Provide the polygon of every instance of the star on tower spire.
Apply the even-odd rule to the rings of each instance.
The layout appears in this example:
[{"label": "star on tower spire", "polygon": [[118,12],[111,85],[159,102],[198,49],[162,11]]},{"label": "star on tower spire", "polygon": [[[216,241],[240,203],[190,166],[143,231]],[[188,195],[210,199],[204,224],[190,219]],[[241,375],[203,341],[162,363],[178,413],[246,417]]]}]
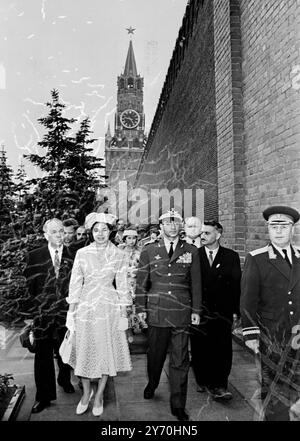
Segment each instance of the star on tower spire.
[{"label": "star on tower spire", "polygon": [[126,29],[128,32],[128,34],[132,34],[133,35],[135,30],[137,29],[133,28],[132,27],[131,25],[128,29],[127,27]]}]

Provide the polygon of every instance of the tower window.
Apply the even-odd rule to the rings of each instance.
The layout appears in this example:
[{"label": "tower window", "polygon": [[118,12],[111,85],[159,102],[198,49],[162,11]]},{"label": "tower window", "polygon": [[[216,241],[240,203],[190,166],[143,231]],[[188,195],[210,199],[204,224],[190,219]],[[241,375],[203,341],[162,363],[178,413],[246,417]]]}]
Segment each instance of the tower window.
[{"label": "tower window", "polygon": [[134,86],[134,79],[130,77],[131,78],[128,78],[127,84],[129,89],[133,88]]}]

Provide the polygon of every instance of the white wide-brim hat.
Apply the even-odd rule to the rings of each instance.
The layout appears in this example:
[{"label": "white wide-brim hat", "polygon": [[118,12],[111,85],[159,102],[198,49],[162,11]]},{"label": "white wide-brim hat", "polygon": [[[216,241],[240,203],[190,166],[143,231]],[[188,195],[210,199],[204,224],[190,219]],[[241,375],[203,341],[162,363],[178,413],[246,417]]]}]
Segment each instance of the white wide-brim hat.
[{"label": "white wide-brim hat", "polygon": [[89,214],[88,214],[85,219],[85,228],[87,229],[91,229],[94,224],[99,222],[100,223],[104,223],[108,224],[113,225],[116,219],[117,218],[113,215],[109,213],[101,213],[93,212]]},{"label": "white wide-brim hat", "polygon": [[123,236],[123,237],[128,236],[138,236],[138,234],[136,230],[132,229],[126,229],[125,231],[124,229]]}]

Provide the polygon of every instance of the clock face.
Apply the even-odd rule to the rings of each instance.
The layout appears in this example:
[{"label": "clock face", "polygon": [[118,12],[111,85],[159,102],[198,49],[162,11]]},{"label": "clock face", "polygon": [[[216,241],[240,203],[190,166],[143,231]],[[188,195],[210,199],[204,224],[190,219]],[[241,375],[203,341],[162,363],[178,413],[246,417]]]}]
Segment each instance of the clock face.
[{"label": "clock face", "polygon": [[126,128],[130,129],[134,128],[139,124],[140,120],[140,116],[135,110],[131,109],[127,109],[122,112],[120,118],[121,124]]}]

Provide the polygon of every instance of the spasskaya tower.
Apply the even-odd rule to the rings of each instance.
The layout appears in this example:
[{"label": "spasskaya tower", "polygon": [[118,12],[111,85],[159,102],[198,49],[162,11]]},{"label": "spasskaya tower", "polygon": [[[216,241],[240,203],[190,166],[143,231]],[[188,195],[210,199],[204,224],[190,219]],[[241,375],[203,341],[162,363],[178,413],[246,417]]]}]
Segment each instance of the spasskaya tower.
[{"label": "spasskaya tower", "polygon": [[135,30],[131,26],[127,30],[130,35],[129,47],[128,49],[124,71],[118,76],[117,83],[118,88],[117,93],[117,106],[114,123],[114,134],[112,135],[109,124],[105,138],[105,158],[106,174],[108,178],[107,184],[111,187],[117,187],[119,180],[126,180],[129,186],[134,181],[139,165],[146,141],[145,130],[145,118],[143,106],[143,92],[144,82],[142,77],[138,74],[131,36]]}]

